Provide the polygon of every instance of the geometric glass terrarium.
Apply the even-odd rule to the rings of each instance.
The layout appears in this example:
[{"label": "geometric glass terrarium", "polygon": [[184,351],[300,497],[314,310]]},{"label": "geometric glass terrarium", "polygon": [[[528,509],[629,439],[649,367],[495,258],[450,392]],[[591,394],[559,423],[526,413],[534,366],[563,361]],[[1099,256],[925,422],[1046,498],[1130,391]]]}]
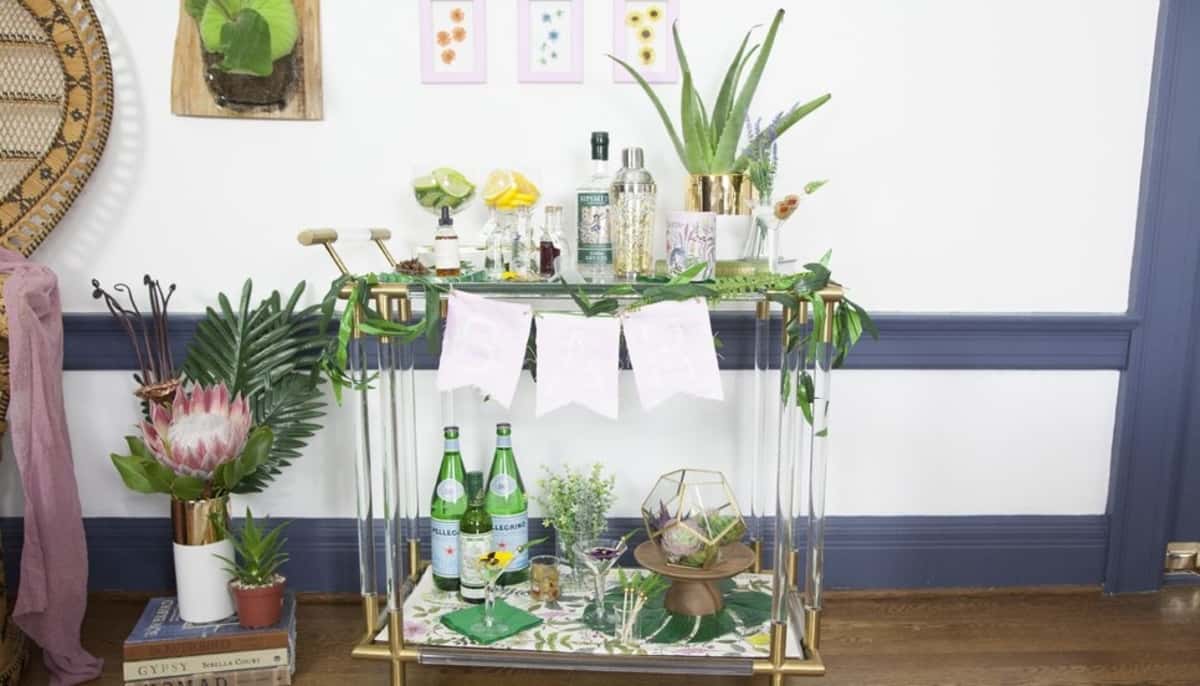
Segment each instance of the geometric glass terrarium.
[{"label": "geometric glass terrarium", "polygon": [[721,472],[699,469],[680,469],[661,476],[642,504],[642,513],[649,539],[659,545],[668,565],[687,568],[706,569],[715,565],[721,558],[721,547],[740,540],[746,530],[746,525],[729,484]]}]

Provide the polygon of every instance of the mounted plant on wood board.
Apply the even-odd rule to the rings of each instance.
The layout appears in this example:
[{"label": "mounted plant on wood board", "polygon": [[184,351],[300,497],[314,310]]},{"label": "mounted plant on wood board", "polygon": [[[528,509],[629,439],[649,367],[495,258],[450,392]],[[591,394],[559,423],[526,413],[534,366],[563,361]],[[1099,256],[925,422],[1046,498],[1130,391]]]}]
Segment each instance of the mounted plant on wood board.
[{"label": "mounted plant on wood board", "polygon": [[276,118],[321,119],[318,0],[183,0],[183,11],[177,39],[172,92],[173,111],[177,114],[211,116],[264,116]]}]

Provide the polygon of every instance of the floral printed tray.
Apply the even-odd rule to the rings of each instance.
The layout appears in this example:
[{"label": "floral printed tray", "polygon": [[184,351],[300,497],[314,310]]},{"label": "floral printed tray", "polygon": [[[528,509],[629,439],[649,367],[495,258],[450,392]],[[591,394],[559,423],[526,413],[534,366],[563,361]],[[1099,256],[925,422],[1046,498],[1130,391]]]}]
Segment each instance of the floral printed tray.
[{"label": "floral printed tray", "polygon": [[[515,650],[596,654],[635,654],[648,655],[753,658],[767,657],[769,650],[769,621],[753,626],[737,626],[734,631],[709,641],[670,643],[640,642],[636,648],[622,645],[610,635],[589,628],[582,620],[584,610],[590,603],[590,593],[570,592],[554,603],[535,602],[528,596],[528,583],[500,591],[500,596],[512,605],[529,611],[542,619],[542,624],[522,633],[487,646],[479,646],[466,637],[444,626],[439,619],[445,614],[465,606],[456,593],[437,590],[427,570],[405,603],[404,612],[405,643],[426,646],[470,647],[486,650]],[[771,574],[746,574],[735,577],[736,591],[771,592]],[[789,631],[788,656],[801,658],[803,654]],[[387,642],[387,630],[377,637],[377,642]]]}]

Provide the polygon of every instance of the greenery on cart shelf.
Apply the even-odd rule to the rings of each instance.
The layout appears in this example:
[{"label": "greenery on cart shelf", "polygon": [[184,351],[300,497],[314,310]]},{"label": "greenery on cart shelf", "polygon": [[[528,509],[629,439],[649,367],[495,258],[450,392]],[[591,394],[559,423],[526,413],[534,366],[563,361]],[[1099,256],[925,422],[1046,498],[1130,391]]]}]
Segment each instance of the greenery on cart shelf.
[{"label": "greenery on cart shelf", "polygon": [[[727,70],[710,114],[695,87],[690,67],[680,38],[677,23],[673,28],[674,43],[683,76],[680,129],[676,128],[661,100],[648,83],[634,67],[613,55],[608,56],[627,70],[648,95],[664,124],[675,150],[688,172],[694,174],[720,174],[745,171],[749,163],[748,150],[739,150],[742,129],[776,39],[777,33],[785,13],[781,8],[776,14],[764,41],[747,49],[753,30],[748,31]],[[832,95],[826,94],[806,103],[791,108],[779,117],[774,127],[749,140],[749,150],[763,143],[760,139],[773,141],[797,122],[829,101]],[[756,51],[758,56],[743,81],[741,75]]]},{"label": "greenery on cart shelf", "polygon": [[275,437],[268,457],[256,470],[238,483],[234,493],[260,492],[293,460],[299,457],[307,442],[322,426],[315,422],[325,415],[320,364],[327,339],[328,320],[322,317],[321,306],[297,307],[306,287],[306,282],[299,283],[285,300],[277,290],[258,303],[252,305],[253,283],[248,278],[242,287],[236,311],[226,294],[218,294],[218,308],[209,307],[197,328],[183,367],[184,376],[191,381],[206,385],[225,384],[231,394],[246,397],[254,425],[269,427]]},{"label": "greenery on cart shelf", "polygon": [[291,522],[285,521],[269,529],[257,525],[248,506],[245,519],[239,531],[229,533],[224,522],[219,518],[213,519],[219,529],[231,539],[235,550],[235,560],[218,555],[214,555],[226,564],[226,569],[241,588],[253,588],[273,585],[279,581],[279,570],[290,557],[284,551],[287,540],[282,534],[284,530]]},{"label": "greenery on cart shelf", "polygon": [[271,76],[276,61],[292,53],[299,38],[300,26],[293,0],[185,0],[185,9],[197,22],[203,47],[207,52],[219,54],[224,58],[217,66],[224,71],[262,76]]},{"label": "greenery on cart shelf", "polygon": [[[787,322],[789,351],[805,349],[809,357],[815,359],[820,346],[812,345],[814,332],[821,332],[824,326],[825,308],[819,292],[831,284],[831,273],[828,266],[832,254],[827,252],[819,262],[806,264],[805,271],[790,275],[764,274],[720,278],[701,282],[692,281],[705,266],[699,265],[671,278],[641,278],[637,282],[612,286],[601,297],[591,298],[581,288],[570,294],[584,316],[613,316],[655,303],[704,298],[711,303],[759,292],[795,314],[803,302],[812,305],[811,327],[803,329],[795,316]],[[337,339],[329,341],[322,357],[321,367],[330,379],[339,402],[343,388],[357,388],[356,383],[346,372],[349,359],[349,344],[355,327],[354,314],[356,308],[362,314],[357,325],[362,333],[374,336],[387,336],[406,342],[424,337],[432,354],[440,348],[441,324],[440,295],[447,293],[454,285],[416,276],[406,277],[408,282],[419,286],[426,295],[424,317],[414,322],[398,322],[384,317],[374,308],[369,295],[372,286],[398,278],[394,274],[369,274],[360,276],[344,275],[334,280],[321,305],[323,319],[332,318],[343,288],[350,285],[348,301],[340,317]],[[840,366],[864,332],[877,338],[879,333],[866,310],[844,296],[840,305],[834,309],[833,334],[834,366]],[[812,404],[810,393],[797,399]],[[792,397],[785,387],[784,399]],[[807,407],[805,415],[811,417],[811,409]]]},{"label": "greenery on cart shelf", "polygon": [[595,462],[586,473],[567,465],[556,473],[543,465],[545,476],[537,482],[539,494],[535,497],[544,514],[543,525],[554,527],[559,549],[569,556],[573,554],[576,537],[594,538],[603,534],[607,525],[607,513],[615,502],[615,475],[605,475],[603,465]]},{"label": "greenery on cart shelf", "polygon": [[[724,606],[717,614],[700,617],[677,615],[666,610],[664,603],[666,586],[647,598],[638,615],[639,634],[647,642],[660,644],[679,643],[703,643],[733,633],[748,635],[761,631],[762,625],[770,618],[771,594],[762,590],[738,590],[735,581],[728,579],[717,582],[718,589],[722,594]],[[608,635],[617,635],[617,613],[610,611],[599,617],[593,602],[584,608],[582,621],[585,626]],[[624,589],[619,585],[605,595],[606,607],[621,607],[624,600]]]},{"label": "greenery on cart shelf", "polygon": [[126,436],[130,455],[111,455],[112,462],[128,488],[141,493],[164,493],[183,501],[219,497],[237,491],[268,463],[273,440],[272,430],[266,426],[252,427],[251,413],[246,398],[232,394],[221,384],[213,387],[193,386],[179,389],[170,408],[151,403],[151,419],[141,423],[142,437]]}]

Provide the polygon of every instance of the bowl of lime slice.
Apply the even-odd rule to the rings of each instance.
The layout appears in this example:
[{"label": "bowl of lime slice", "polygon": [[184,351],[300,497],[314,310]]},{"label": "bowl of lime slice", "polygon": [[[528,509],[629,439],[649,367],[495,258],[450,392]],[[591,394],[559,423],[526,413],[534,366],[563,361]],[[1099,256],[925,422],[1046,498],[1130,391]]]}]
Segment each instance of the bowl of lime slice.
[{"label": "bowl of lime slice", "polygon": [[452,214],[456,214],[466,207],[474,197],[476,188],[462,173],[447,167],[433,169],[431,173],[416,177],[412,183],[414,195],[419,205],[434,214],[440,214],[443,208],[448,208]]}]

